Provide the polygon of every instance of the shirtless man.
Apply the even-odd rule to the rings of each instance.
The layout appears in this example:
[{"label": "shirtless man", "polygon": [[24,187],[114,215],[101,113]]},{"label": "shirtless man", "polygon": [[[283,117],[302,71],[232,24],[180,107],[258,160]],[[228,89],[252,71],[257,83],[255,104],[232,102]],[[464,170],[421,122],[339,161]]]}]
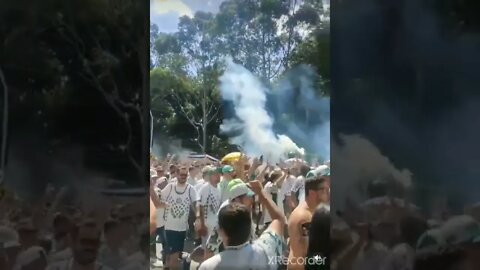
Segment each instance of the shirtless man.
[{"label": "shirtless man", "polygon": [[298,258],[305,258],[307,254],[308,242],[307,235],[308,237],[308,230],[313,214],[319,204],[329,204],[330,196],[330,184],[326,178],[314,176],[312,177],[308,177],[305,182],[305,201],[300,203],[291,214],[288,224],[288,231],[290,238],[289,244],[290,246],[288,270],[304,269],[304,265],[298,264],[302,262],[302,260]]}]

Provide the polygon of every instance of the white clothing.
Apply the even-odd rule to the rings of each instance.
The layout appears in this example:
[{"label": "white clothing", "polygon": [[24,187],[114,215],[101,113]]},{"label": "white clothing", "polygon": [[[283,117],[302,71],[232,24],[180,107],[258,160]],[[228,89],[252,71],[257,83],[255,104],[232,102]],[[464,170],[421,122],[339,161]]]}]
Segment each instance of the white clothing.
[{"label": "white clothing", "polygon": [[367,270],[376,269],[380,266],[384,265],[386,261],[390,254],[390,250],[382,244],[378,242],[374,242],[366,248],[362,249],[358,254],[356,259],[354,260],[352,270]]},{"label": "white clothing", "polygon": [[299,196],[298,199],[299,203],[301,203],[305,201],[305,178],[302,176],[300,176],[296,178],[293,185],[292,186],[291,192],[292,196],[295,196],[296,193],[299,192]]},{"label": "white clothing", "polygon": [[204,179],[199,179],[197,182],[197,183],[194,187],[198,194],[200,191],[201,187],[207,183]]},{"label": "white clothing", "polygon": [[393,248],[391,253],[389,257],[387,258],[382,270],[414,270],[415,251],[412,247],[407,244],[403,243],[397,245]]},{"label": "white clothing", "polygon": [[124,264],[123,260],[126,256],[126,252],[121,249],[117,252],[114,252],[111,248],[104,244],[100,248],[98,252],[97,261],[103,265],[113,269],[117,269],[122,265]]},{"label": "white clothing", "polygon": [[178,182],[174,183],[170,183],[161,191],[162,197],[162,201],[163,199],[167,205],[165,209],[165,230],[178,231],[188,231],[188,218],[194,202],[198,201],[198,196],[194,188],[190,184],[186,183],[183,187],[179,187]]},{"label": "white clothing", "polygon": [[[273,200],[273,194],[278,194],[278,190],[278,188],[271,182],[267,182],[264,187],[264,190],[268,197]],[[266,209],[263,209],[264,214],[263,223],[267,223],[272,221],[272,219],[270,215]],[[278,195],[277,196],[277,202],[275,203],[278,203]]]},{"label": "white clothing", "polygon": [[[165,224],[165,208],[161,207],[162,208],[157,208],[155,212],[156,212],[155,216],[157,229],[158,228],[160,228],[164,226]],[[158,189],[165,181],[168,181],[165,177],[158,179],[156,185]],[[154,191],[156,191],[162,201],[164,200],[161,197],[161,190],[157,189]]]},{"label": "white clothing", "polygon": [[126,258],[124,266],[121,267],[120,270],[139,270],[150,269],[150,262],[143,253],[139,252],[138,252],[134,254],[127,258]]},{"label": "white clothing", "polygon": [[221,201],[222,203],[228,200],[228,196],[227,187],[230,180],[228,180],[222,179],[218,185],[218,187],[221,197]]},{"label": "white clothing", "polygon": [[200,202],[200,206],[203,207],[203,211],[204,215],[205,223],[210,233],[215,226],[217,222],[217,214],[219,210],[220,204],[220,193],[218,189],[209,183],[205,183],[207,184],[202,185],[199,191]]},{"label": "white clothing", "polygon": [[194,177],[190,176],[187,178],[187,183],[191,184],[189,185],[195,186],[197,183],[196,179]]}]

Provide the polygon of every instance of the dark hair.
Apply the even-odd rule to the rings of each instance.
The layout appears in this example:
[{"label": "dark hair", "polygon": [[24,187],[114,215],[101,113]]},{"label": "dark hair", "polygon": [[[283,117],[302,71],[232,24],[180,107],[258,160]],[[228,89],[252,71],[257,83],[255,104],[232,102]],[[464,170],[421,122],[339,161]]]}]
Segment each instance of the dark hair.
[{"label": "dark hair", "polygon": [[[307,258],[313,258],[318,255],[319,256],[329,258],[330,252],[330,227],[331,223],[330,218],[330,212],[323,207],[318,206],[315,211],[312,218],[309,230],[309,234],[307,254]],[[307,264],[305,267],[306,270],[313,269],[317,269],[319,265],[311,265]],[[328,265],[329,261],[324,264]],[[322,267],[326,267],[323,264]]]},{"label": "dark hair", "polygon": [[306,176],[311,169],[310,167],[306,165],[302,165],[300,168],[300,173],[303,177],[307,177]]},{"label": "dark hair", "polygon": [[109,220],[104,223],[103,230],[105,234],[119,227],[120,227],[120,223],[116,220],[110,219],[112,220]]},{"label": "dark hair", "polygon": [[407,243],[412,247],[416,247],[415,246],[418,240],[421,235],[428,230],[428,223],[423,219],[415,215],[407,215],[401,219],[400,225],[400,229],[403,240]]},{"label": "dark hair", "polygon": [[442,250],[441,249],[425,251],[418,251],[415,258],[414,267],[415,270],[428,270],[432,269],[439,270],[450,270],[459,263],[466,258],[466,254],[464,250],[460,248],[456,247],[450,247]]},{"label": "dark hair", "polygon": [[76,239],[78,236],[79,232],[81,228],[97,228],[97,224],[93,220],[89,219],[86,220],[73,226],[72,225],[71,235],[72,239]]},{"label": "dark hair", "polygon": [[249,240],[251,235],[251,230],[252,222],[250,210],[242,204],[236,203],[230,203],[221,209],[219,213],[218,220],[218,224],[220,229],[222,229],[228,238],[228,246],[235,246],[243,244]]},{"label": "dark hair", "polygon": [[314,177],[310,178],[307,178],[305,181],[305,196],[307,196],[309,195],[309,191],[316,191],[318,190],[320,185],[321,185],[327,181],[327,179],[323,177]]},{"label": "dark hair", "polygon": [[53,220],[53,227],[56,227],[62,224],[70,225],[70,219],[66,216],[62,214],[58,213],[60,214],[56,214]]}]

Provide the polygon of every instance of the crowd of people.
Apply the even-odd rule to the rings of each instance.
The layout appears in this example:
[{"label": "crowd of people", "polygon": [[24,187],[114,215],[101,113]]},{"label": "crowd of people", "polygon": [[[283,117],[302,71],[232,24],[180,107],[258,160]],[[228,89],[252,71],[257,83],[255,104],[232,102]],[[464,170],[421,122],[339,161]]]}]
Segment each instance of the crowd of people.
[{"label": "crowd of people", "polygon": [[[298,158],[294,158],[280,164],[271,165],[261,159],[241,156],[237,161],[222,163],[207,161],[173,162],[169,159],[161,160],[153,159],[151,166],[151,231],[156,237],[156,249],[154,266],[166,269],[283,269],[328,269],[328,244],[330,229],[330,173],[329,164],[313,166]],[[189,237],[196,246],[192,252],[185,251],[185,243]]]},{"label": "crowd of people", "polygon": [[[375,180],[368,183],[364,202],[348,202],[344,208],[330,212],[330,164],[310,164],[299,158],[273,165],[258,159],[243,156],[236,161],[223,163],[207,160],[180,160],[152,158],[150,167],[149,210],[145,206],[145,197],[138,198],[137,202],[119,202],[109,199],[89,204],[94,206],[88,208],[63,188],[58,190],[49,185],[43,196],[35,202],[23,200],[11,192],[0,192],[0,270],[98,270],[177,269],[263,269],[404,270],[480,270],[480,204],[468,206],[462,214],[449,211],[428,212],[412,204],[387,180]],[[86,198],[93,200],[93,193]]]},{"label": "crowd of people", "polygon": [[[50,184],[39,200],[31,201],[24,200],[11,191],[6,191],[0,199],[0,269],[7,270],[130,270],[150,269],[150,250],[148,244],[150,237],[148,222],[148,211],[145,206],[145,198],[139,198],[137,202],[115,202],[108,198],[102,201],[96,201],[94,193],[85,198],[74,198],[67,188],[56,189]],[[92,200],[93,207],[87,207],[81,200]]]}]

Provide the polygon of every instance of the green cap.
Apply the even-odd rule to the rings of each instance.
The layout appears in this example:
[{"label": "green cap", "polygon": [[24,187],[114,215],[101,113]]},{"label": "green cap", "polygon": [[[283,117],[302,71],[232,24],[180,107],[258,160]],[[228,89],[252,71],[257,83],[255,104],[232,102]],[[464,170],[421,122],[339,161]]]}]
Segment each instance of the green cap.
[{"label": "green cap", "polygon": [[221,172],[221,168],[220,168],[213,166],[207,166],[203,168],[202,173],[204,175],[209,175],[220,174]]},{"label": "green cap", "polygon": [[222,173],[225,174],[233,173],[234,172],[234,168],[233,167],[229,165],[225,165],[221,170]]},{"label": "green cap", "polygon": [[238,197],[245,195],[252,197],[255,195],[251,189],[249,188],[247,184],[240,179],[234,179],[229,182],[226,189],[228,196],[229,200],[232,200]]}]

